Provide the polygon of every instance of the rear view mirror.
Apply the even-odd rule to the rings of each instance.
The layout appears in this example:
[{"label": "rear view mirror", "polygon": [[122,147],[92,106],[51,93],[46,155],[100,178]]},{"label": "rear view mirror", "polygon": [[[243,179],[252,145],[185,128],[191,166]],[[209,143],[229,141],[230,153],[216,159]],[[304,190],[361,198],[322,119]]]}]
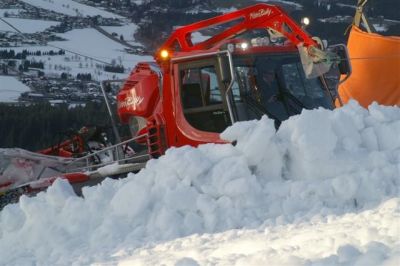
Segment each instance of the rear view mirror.
[{"label": "rear view mirror", "polygon": [[350,75],[351,75],[352,70],[350,61],[347,48],[344,44],[337,44],[339,45],[335,45],[328,47],[328,50],[334,53],[340,58],[340,62],[338,64],[338,69],[340,73],[340,74],[349,76]]},{"label": "rear view mirror", "polygon": [[229,83],[231,80],[232,79],[231,74],[230,65],[228,57],[224,55],[220,55],[217,57],[219,76],[220,74],[221,80],[224,83]]}]

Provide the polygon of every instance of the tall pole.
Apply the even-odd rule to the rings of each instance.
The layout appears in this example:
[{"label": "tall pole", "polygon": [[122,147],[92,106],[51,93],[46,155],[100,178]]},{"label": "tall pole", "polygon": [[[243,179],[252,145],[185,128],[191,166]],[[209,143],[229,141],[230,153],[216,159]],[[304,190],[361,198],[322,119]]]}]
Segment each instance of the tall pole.
[{"label": "tall pole", "polygon": [[[104,80],[100,82],[101,86],[101,88],[103,95],[107,108],[110,118],[114,134],[117,141],[117,143],[121,143],[121,139],[119,133],[117,129],[116,122],[115,122],[113,114],[108,100],[107,95],[105,91],[105,84],[106,82],[110,82],[110,80]],[[117,152],[117,160],[119,160],[119,152]]]}]

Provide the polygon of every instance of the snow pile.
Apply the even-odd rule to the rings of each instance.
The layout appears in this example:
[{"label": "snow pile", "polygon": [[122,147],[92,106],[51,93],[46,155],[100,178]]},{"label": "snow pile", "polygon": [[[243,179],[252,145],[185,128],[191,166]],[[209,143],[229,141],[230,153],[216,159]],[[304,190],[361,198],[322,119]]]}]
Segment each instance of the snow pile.
[{"label": "snow pile", "polygon": [[144,170],[123,180],[105,180],[101,185],[83,190],[84,198],[75,197],[69,184],[58,180],[47,192],[30,199],[23,196],[19,204],[7,206],[0,214],[0,264],[11,265],[87,265],[94,262],[151,265],[165,263],[169,265],[198,265],[219,263],[223,265],[264,265],[269,263],[296,265],[357,265],[392,263],[400,258],[399,232],[398,221],[400,210],[399,170],[400,160],[400,108],[372,105],[368,112],[354,102],[333,112],[322,109],[307,111],[283,123],[279,131],[275,133],[273,122],[267,118],[236,124],[222,134],[225,139],[238,142],[235,146],[210,144],[201,146],[197,149],[189,147],[171,149],[160,159],[150,161]]}]

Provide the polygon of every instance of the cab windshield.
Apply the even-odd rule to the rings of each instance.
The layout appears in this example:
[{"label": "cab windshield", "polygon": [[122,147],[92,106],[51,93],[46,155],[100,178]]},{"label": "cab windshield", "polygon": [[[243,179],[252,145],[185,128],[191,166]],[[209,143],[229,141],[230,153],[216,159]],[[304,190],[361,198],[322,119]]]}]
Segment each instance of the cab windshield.
[{"label": "cab windshield", "polygon": [[242,55],[234,56],[233,59],[234,70],[236,78],[232,88],[235,120],[241,121],[259,118],[264,114],[275,120],[277,127],[283,121],[293,115],[299,114],[304,109],[311,109],[322,107],[329,109],[333,109],[333,100],[328,90],[324,88],[319,78],[307,79],[303,70],[299,55],[295,53],[291,54],[262,54]]}]

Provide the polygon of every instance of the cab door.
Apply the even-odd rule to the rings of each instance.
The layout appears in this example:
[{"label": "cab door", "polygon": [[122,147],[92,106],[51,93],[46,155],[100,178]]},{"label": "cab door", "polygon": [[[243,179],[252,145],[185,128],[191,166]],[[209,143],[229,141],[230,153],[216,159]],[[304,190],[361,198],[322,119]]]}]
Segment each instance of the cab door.
[{"label": "cab door", "polygon": [[225,89],[220,80],[217,61],[214,57],[209,59],[203,59],[200,61],[184,62],[176,64],[174,69],[176,77],[175,80],[175,105],[177,129],[177,146],[186,145],[195,145],[212,142],[217,143],[223,143],[218,134],[227,128],[231,123],[225,99]]}]

